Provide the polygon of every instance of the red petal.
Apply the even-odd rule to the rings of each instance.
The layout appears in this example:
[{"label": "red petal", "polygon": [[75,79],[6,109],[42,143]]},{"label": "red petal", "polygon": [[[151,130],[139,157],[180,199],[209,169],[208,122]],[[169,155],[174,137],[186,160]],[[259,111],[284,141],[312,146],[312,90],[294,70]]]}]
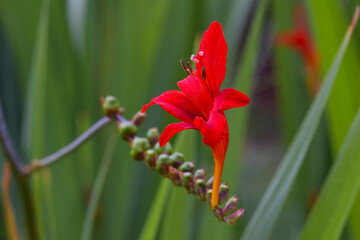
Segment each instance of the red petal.
[{"label": "red petal", "polygon": [[157,97],[152,99],[150,103],[146,105],[144,105],[141,112],[145,112],[149,106],[156,104],[160,105],[163,109],[181,121],[192,123],[196,115],[200,115],[200,111],[185,94],[179,91],[171,90],[172,91],[167,91],[163,93]]},{"label": "red petal", "polygon": [[203,116],[207,119],[211,110],[213,107],[213,100],[211,96],[209,95],[209,91],[205,83],[202,79],[195,75],[189,75],[188,77],[181,81],[177,83],[180,89],[197,107],[197,108],[201,110],[201,116]]},{"label": "red petal", "polygon": [[228,128],[227,121],[223,112],[221,110],[221,113],[215,110],[211,111],[209,120],[204,124],[202,130],[201,128],[201,133],[203,137],[203,143],[207,145],[212,147],[215,146],[226,137],[228,140]]},{"label": "red petal", "polygon": [[200,61],[196,64],[197,72],[202,74],[202,70],[205,66],[206,77],[206,81],[211,91],[213,97],[220,91],[220,86],[224,79],[226,70],[226,58],[228,49],[223,33],[222,26],[217,22],[212,22],[208,30],[204,32],[203,38],[200,45],[198,55],[195,57]]},{"label": "red petal", "polygon": [[247,95],[236,90],[237,89],[230,88],[226,88],[228,89],[224,89],[221,91],[219,93],[215,98],[214,105],[214,109],[218,111],[221,110],[226,110],[230,108],[241,107],[247,106],[249,104],[250,100]]},{"label": "red petal", "polygon": [[275,41],[277,44],[286,46],[291,47],[297,50],[304,58],[307,64],[314,65],[317,69],[318,62],[317,55],[314,43],[308,26],[306,12],[304,6],[297,6],[294,10],[294,24],[295,24],[294,28],[290,31],[277,34]]},{"label": "red petal", "polygon": [[166,145],[166,144],[170,139],[172,136],[179,132],[183,130],[190,129],[196,129],[196,127],[190,124],[182,122],[178,123],[169,124],[166,128],[165,128],[160,137],[159,141],[159,145],[162,146]]},{"label": "red petal", "polygon": [[309,41],[307,34],[307,32],[302,28],[296,28],[292,30],[287,32],[282,32],[276,35],[275,42],[280,45],[291,47],[297,50],[306,57],[306,51],[310,48]]}]

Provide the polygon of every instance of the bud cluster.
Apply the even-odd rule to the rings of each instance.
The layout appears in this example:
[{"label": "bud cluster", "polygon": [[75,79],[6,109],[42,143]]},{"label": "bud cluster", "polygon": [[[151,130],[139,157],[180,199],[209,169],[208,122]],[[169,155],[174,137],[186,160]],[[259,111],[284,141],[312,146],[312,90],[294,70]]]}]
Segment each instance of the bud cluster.
[{"label": "bud cluster", "polygon": [[[147,133],[145,138],[136,136],[137,128],[141,125],[145,118],[145,114],[137,112],[130,122],[122,117],[122,113],[117,112],[114,117],[117,121],[117,129],[122,139],[129,142],[131,148],[130,153],[133,159],[139,161],[143,160],[150,170],[156,171],[162,176],[170,179],[174,185],[184,188],[190,194],[195,194],[199,200],[207,202],[210,208],[213,181],[213,177],[207,179],[205,169],[202,168],[195,170],[194,162],[184,161],[184,157],[182,153],[178,152],[174,152],[170,142],[160,148],[159,141],[160,134],[156,128],[150,128]],[[236,223],[240,219],[243,214],[245,209],[236,210],[238,203],[238,196],[232,196],[226,203],[224,208],[217,206],[212,210],[214,215],[218,221],[224,221],[232,225]],[[220,185],[219,198],[219,204],[224,203],[229,196],[229,189],[226,183]],[[227,219],[226,217],[232,214]]]}]

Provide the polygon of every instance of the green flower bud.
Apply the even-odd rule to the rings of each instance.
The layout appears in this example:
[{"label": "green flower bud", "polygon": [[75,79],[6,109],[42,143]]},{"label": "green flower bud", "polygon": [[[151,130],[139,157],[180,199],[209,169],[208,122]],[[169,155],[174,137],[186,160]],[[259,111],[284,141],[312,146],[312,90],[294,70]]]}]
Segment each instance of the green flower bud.
[{"label": "green flower bud", "polygon": [[175,186],[182,186],[182,172],[179,171],[175,168],[171,166],[168,167],[169,173],[169,178],[171,179]]},{"label": "green flower bud", "polygon": [[206,173],[204,168],[203,168],[196,170],[196,171],[194,175],[194,178],[197,179],[203,179],[205,182],[206,177]]},{"label": "green flower bud", "polygon": [[117,127],[119,134],[123,140],[128,141],[129,141],[129,139],[134,137],[135,136],[137,132],[137,128],[133,123],[129,122],[120,122],[117,126]]},{"label": "green flower bud", "polygon": [[133,141],[132,140],[130,155],[136,160],[142,160],[144,157],[144,152],[150,148],[150,144],[148,140],[145,138],[135,137]]},{"label": "green flower bud", "polygon": [[223,210],[223,212],[224,216],[228,216],[230,214],[237,208],[238,202],[238,196],[232,196],[228,201],[225,206]]},{"label": "green flower bud", "polygon": [[223,221],[223,213],[222,209],[218,206],[215,206],[214,210],[213,208],[213,213],[217,220],[219,221]]},{"label": "green flower bud", "polygon": [[156,169],[160,174],[164,176],[168,176],[168,165],[169,157],[167,155],[163,154],[161,154],[160,156],[159,154],[156,164]]},{"label": "green flower bud", "polygon": [[155,126],[154,128],[150,128],[147,132],[146,138],[147,136],[147,138],[150,142],[151,146],[154,146],[159,140],[160,135],[157,128]]},{"label": "green flower bud", "polygon": [[219,204],[218,202],[219,206],[221,204],[228,198],[229,194],[229,189],[227,185],[225,184],[221,184],[219,190],[219,198],[218,200]]},{"label": "green flower bud", "polygon": [[186,189],[188,193],[193,193],[194,191],[194,183],[192,174],[189,172],[185,172],[184,171],[183,176],[182,182],[185,189]]},{"label": "green flower bud", "polygon": [[144,159],[146,164],[151,170],[155,170],[156,164],[156,152],[152,149],[150,149],[145,152],[145,157]]},{"label": "green flower bud", "polygon": [[245,209],[243,208],[244,209],[240,209],[233,213],[230,218],[229,218],[227,222],[232,225],[233,225],[243,216]]},{"label": "green flower bud", "polygon": [[131,121],[134,125],[138,127],[139,126],[142,124],[146,117],[146,113],[137,112],[133,117],[131,120]]},{"label": "green flower bud", "polygon": [[194,169],[194,162],[184,162],[179,168],[180,171],[184,172],[188,172],[193,173]]},{"label": "green flower bud", "polygon": [[197,179],[195,183],[195,190],[197,197],[198,195],[199,200],[204,201],[206,200],[206,184],[204,180],[202,179]]},{"label": "green flower bud", "polygon": [[120,108],[120,104],[118,100],[113,96],[106,96],[105,99],[102,100],[102,105],[103,111],[106,116],[113,117],[114,114],[117,113],[118,109]]},{"label": "green flower bud", "polygon": [[212,189],[212,188],[214,177],[213,176],[210,178],[209,179],[207,182],[207,187],[208,189]]},{"label": "green flower bud", "polygon": [[184,157],[183,154],[179,152],[176,152],[171,155],[170,154],[169,165],[170,165],[174,167],[175,168],[179,168],[180,165],[183,164],[184,160],[183,161]]},{"label": "green flower bud", "polygon": [[165,146],[161,147],[160,148],[159,142],[157,142],[154,147],[154,149],[157,153],[158,154],[162,154],[162,153],[170,155],[172,152],[172,147],[170,143],[168,142]]}]

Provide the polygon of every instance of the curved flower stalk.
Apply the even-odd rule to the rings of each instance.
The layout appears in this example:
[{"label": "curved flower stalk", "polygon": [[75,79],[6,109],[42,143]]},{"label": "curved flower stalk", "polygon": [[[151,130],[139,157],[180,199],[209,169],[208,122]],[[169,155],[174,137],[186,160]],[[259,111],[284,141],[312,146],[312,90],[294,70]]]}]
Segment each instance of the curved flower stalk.
[{"label": "curved flower stalk", "polygon": [[218,205],[219,191],[223,166],[229,139],[229,133],[227,120],[223,111],[230,108],[239,107],[243,107],[249,104],[250,100],[246,95],[232,88],[220,90],[220,86],[224,79],[226,70],[226,58],[228,50],[221,25],[217,22],[213,22],[207,31],[205,31],[197,54],[191,56],[191,60],[196,64],[196,70],[191,68],[189,63],[187,63],[187,69],[181,59],[181,62],[188,76],[188,77],[177,83],[181,91],[172,90],[164,92],[160,96],[153,98],[149,104],[143,106],[142,112],[145,112],[149,106],[156,104],[160,105],[163,109],[181,121],[178,123],[169,124],[162,133],[159,140],[160,146],[164,146],[175,134],[183,130],[190,129],[195,129],[200,131],[205,145],[211,146],[215,162],[214,178],[211,201],[211,208],[214,209]]},{"label": "curved flower stalk", "polygon": [[[131,148],[130,153],[134,160],[141,161],[143,160],[149,169],[157,172],[162,176],[171,180],[175,186],[184,188],[188,194],[193,194],[197,196],[200,201],[204,201],[211,205],[214,177],[207,178],[207,174],[205,169],[196,169],[193,161],[184,161],[184,157],[182,153],[173,151],[170,143],[165,144],[162,148],[159,143],[160,135],[157,128],[151,128],[147,131],[146,138],[136,136],[137,128],[141,124],[145,117],[144,113],[136,113],[130,122],[124,118],[118,110],[114,109],[116,113],[113,117],[116,119],[118,132],[123,140],[129,142]],[[238,196],[233,196],[229,198],[229,189],[226,183],[220,185],[218,202],[221,204],[227,201],[224,207],[216,206],[211,210],[218,221],[222,221],[227,223],[233,225],[244,215],[245,208],[237,209],[238,201]]]},{"label": "curved flower stalk", "polygon": [[318,53],[311,35],[307,21],[305,8],[302,6],[297,6],[294,10],[294,23],[295,25],[293,29],[288,31],[278,33],[275,38],[275,42],[277,45],[290,47],[298,52],[301,56],[303,60],[307,79],[306,83],[309,94],[313,96],[317,93],[320,87],[319,68],[319,60]]}]

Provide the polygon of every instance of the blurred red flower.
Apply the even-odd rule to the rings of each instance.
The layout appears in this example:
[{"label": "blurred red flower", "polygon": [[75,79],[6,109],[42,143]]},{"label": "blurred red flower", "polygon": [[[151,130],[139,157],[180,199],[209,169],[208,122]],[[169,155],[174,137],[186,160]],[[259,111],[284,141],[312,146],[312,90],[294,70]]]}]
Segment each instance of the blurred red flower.
[{"label": "blurred red flower", "polygon": [[305,67],[307,79],[307,87],[308,91],[312,96],[316,94],[319,89],[320,85],[319,74],[319,62],[318,53],[311,35],[307,21],[305,8],[302,6],[297,6],[294,10],[294,22],[295,26],[292,30],[278,33],[275,39],[276,44],[280,45],[287,46],[297,51],[302,56]]},{"label": "blurred red flower", "polygon": [[213,209],[218,203],[218,197],[223,165],[227,149],[229,138],[228,126],[224,111],[230,108],[247,106],[250,101],[246,95],[232,88],[224,89],[220,91],[220,86],[224,79],[226,70],[226,56],[228,50],[221,25],[217,22],[213,22],[207,31],[205,31],[197,55],[192,55],[191,60],[196,64],[196,70],[193,70],[188,62],[188,69],[182,63],[185,70],[190,76],[177,83],[181,91],[172,90],[164,92],[160,96],[153,98],[149,104],[143,106],[142,112],[145,112],[149,106],[156,104],[160,105],[163,109],[181,121],[182,122],[170,124],[165,128],[160,137],[160,146],[164,146],[176,133],[186,129],[195,129],[200,131],[203,137],[203,142],[212,148],[215,164],[213,188],[211,203]]}]

